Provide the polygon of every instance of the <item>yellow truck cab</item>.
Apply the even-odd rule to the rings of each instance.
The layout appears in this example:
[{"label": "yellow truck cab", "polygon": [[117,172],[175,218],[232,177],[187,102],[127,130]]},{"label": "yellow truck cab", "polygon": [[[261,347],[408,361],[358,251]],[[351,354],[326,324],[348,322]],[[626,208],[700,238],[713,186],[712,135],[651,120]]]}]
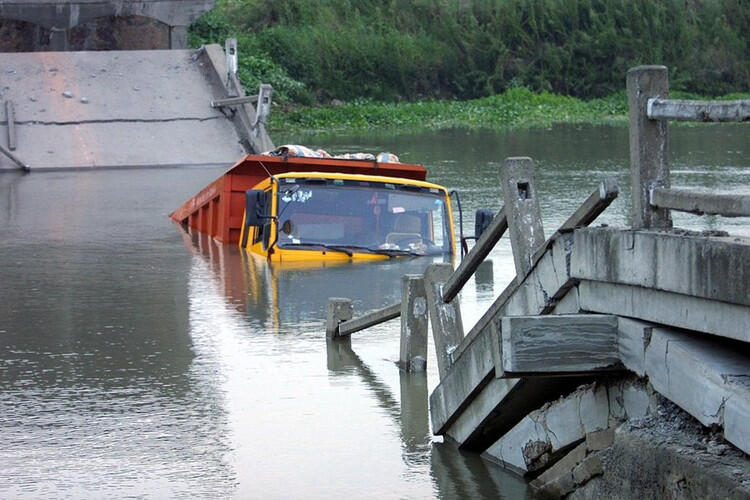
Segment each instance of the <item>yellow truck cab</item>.
[{"label": "yellow truck cab", "polygon": [[215,242],[237,245],[251,253],[275,262],[302,263],[380,260],[394,257],[447,254],[455,257],[456,245],[450,193],[443,187],[426,181],[426,169],[420,165],[399,163],[394,155],[384,154],[367,159],[355,158],[310,157],[292,153],[300,150],[318,154],[300,146],[284,146],[268,154],[246,156],[170,214],[171,218],[185,227],[209,235]]},{"label": "yellow truck cab", "polygon": [[314,260],[335,261],[388,259],[392,257],[452,254],[456,252],[450,198],[445,188],[425,181],[374,175],[313,172],[290,172],[268,177],[246,193],[246,202],[239,245],[255,254],[280,262]]}]

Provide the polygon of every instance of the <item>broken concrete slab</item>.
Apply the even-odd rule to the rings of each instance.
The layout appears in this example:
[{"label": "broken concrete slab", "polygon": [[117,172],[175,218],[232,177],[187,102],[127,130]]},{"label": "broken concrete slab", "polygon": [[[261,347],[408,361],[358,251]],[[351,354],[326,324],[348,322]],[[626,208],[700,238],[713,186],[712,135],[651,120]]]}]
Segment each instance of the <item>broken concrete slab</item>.
[{"label": "broken concrete slab", "polygon": [[[750,412],[750,386],[747,382],[750,378],[750,357],[737,349],[684,333],[655,327],[645,358],[646,373],[654,389],[678,405],[706,426],[716,425],[725,426],[729,416],[729,433],[725,436],[727,440],[748,454],[750,449],[747,437],[750,433],[750,419],[742,418]],[[731,402],[727,416],[727,405]]]},{"label": "broken concrete slab", "polygon": [[750,317],[746,306],[675,293],[656,290],[637,286],[582,280],[578,286],[579,299],[581,309],[590,312],[615,314],[641,320],[738,340],[750,343]]},{"label": "broken concrete slab", "polygon": [[534,473],[559,460],[561,455],[578,443],[590,439],[592,451],[597,448],[596,439],[606,440],[606,434],[589,436],[614,426],[628,418],[641,418],[655,412],[656,404],[644,382],[624,379],[607,384],[599,383],[582,386],[572,393],[529,413],[517,424],[486,450],[483,456],[523,474]]},{"label": "broken concrete slab", "polygon": [[573,278],[638,286],[746,306],[750,305],[750,296],[747,292],[747,283],[750,279],[750,237],[713,237],[649,231],[624,231],[612,228],[582,228],[575,231],[575,242],[571,262],[571,274]]},{"label": "broken concrete slab", "polygon": [[512,316],[503,317],[500,322],[501,328],[502,347],[496,357],[495,374],[502,373],[502,377],[527,376],[547,376],[555,374],[583,373],[621,368],[618,354],[617,337],[617,317],[613,315],[583,314]]}]

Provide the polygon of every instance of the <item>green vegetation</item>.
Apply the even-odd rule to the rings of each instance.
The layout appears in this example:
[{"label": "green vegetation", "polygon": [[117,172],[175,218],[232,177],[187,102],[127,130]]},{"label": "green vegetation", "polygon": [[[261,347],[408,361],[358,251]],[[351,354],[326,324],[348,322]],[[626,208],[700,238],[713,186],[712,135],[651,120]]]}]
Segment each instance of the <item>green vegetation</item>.
[{"label": "green vegetation", "polygon": [[[673,89],[705,95],[717,95],[750,89],[750,3],[745,0],[259,0],[218,0],[217,7],[190,27],[190,44],[221,43],[229,36],[238,37],[240,77],[245,86],[254,90],[260,81],[274,85],[274,99],[289,113],[272,112],[272,128],[329,129],[333,123],[343,128],[383,127],[500,126],[543,125],[559,122],[602,122],[624,116],[624,84],[627,68],[640,64],[667,64]],[[299,109],[299,105],[329,104],[333,99],[347,102],[343,105]]]},{"label": "green vegetation", "polygon": [[361,99],[339,106],[311,107],[292,110],[285,113],[272,113],[269,126],[272,130],[295,131],[360,131],[373,128],[400,130],[432,128],[462,127],[473,128],[478,127],[497,128],[544,127],[557,123],[609,123],[625,120],[627,112],[626,96],[621,93],[605,99],[596,99],[585,102],[576,98],[546,93],[534,93],[523,87],[489,97],[466,101],[445,100],[441,101],[422,101],[411,103],[382,103]]}]

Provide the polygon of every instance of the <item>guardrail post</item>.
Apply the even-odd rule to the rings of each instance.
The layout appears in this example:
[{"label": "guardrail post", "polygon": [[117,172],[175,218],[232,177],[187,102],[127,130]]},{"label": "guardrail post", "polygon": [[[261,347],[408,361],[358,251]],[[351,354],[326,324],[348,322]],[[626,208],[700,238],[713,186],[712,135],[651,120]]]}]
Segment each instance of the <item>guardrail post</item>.
[{"label": "guardrail post", "polygon": [[652,98],[668,98],[668,74],[666,66],[638,66],[627,71],[627,87],[630,127],[629,132],[630,144],[632,204],[632,229],[644,229],[648,228],[665,229],[672,227],[672,222],[668,210],[651,206],[649,202],[649,191],[653,188],[670,188],[669,169],[669,146],[668,123],[663,120],[652,120],[647,117],[648,100]]},{"label": "guardrail post", "polygon": [[512,249],[517,275],[521,279],[531,270],[532,258],[537,250],[544,244],[545,240],[538,197],[536,192],[533,159],[526,157],[511,157],[504,160],[500,173],[506,218],[507,217]]},{"label": "guardrail post", "polygon": [[443,302],[443,287],[453,273],[453,267],[449,264],[432,264],[426,268],[424,275],[424,282],[427,304],[437,357],[438,370],[440,379],[444,378],[453,362],[453,354],[463,338],[463,326],[458,298],[454,298],[451,302]]},{"label": "guardrail post", "polygon": [[236,74],[238,69],[238,61],[237,42],[237,38],[227,38],[225,41],[225,50],[227,71],[228,75],[227,76],[229,80],[229,75]]},{"label": "guardrail post", "polygon": [[326,327],[326,336],[329,338],[333,338],[338,336],[338,328],[339,324],[345,321],[351,320],[353,316],[353,308],[351,299],[345,298],[339,298],[334,297],[330,298],[327,306]]},{"label": "guardrail post", "polygon": [[256,116],[252,127],[256,127],[258,123],[266,123],[267,119],[270,114],[271,108],[271,102],[273,91],[272,85],[268,84],[260,84],[258,97],[256,105]]},{"label": "guardrail post", "polygon": [[422,275],[406,275],[402,276],[401,327],[399,367],[403,370],[409,372],[420,372],[426,370],[427,358],[427,324],[428,318],[424,279]]}]

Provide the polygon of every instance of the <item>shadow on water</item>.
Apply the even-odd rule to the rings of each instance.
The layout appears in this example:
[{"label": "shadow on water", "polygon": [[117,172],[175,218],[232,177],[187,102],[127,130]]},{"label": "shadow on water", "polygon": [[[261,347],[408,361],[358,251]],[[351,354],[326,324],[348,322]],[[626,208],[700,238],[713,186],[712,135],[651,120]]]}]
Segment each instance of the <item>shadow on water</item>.
[{"label": "shadow on water", "polygon": [[[228,304],[244,314],[249,321],[259,319],[266,333],[289,334],[292,328],[299,329],[302,319],[310,324],[315,336],[322,341],[327,296],[321,289],[352,298],[364,310],[391,304],[400,299],[400,278],[403,274],[421,272],[433,259],[395,259],[391,261],[322,267],[318,265],[275,266],[230,246],[216,244],[213,240],[199,233],[183,231],[180,227],[187,248],[206,260],[213,272]],[[331,377],[355,377],[371,396],[376,404],[398,429],[402,460],[407,470],[423,470],[431,480],[434,495],[439,498],[522,498],[528,494],[525,482],[516,476],[472,454],[461,453],[453,445],[434,442],[429,423],[427,374],[401,372],[394,363],[390,363],[393,376],[398,373],[398,387],[393,387],[385,382],[383,372],[373,368],[352,348],[352,338],[326,339],[326,367]],[[479,286],[491,286],[492,266],[486,264],[480,272]],[[388,342],[398,349],[398,337],[390,334]],[[394,323],[392,330],[398,330]]]},{"label": "shadow on water", "polygon": [[431,475],[438,498],[502,498],[515,499],[528,497],[529,493],[525,482],[517,476],[483,460],[475,454],[461,452],[451,444],[436,442],[432,439],[429,421],[427,376],[423,373],[408,373],[399,370],[400,399],[396,400],[391,391],[353,350],[350,338],[327,340],[327,366],[332,373],[354,371],[375,396],[379,404],[399,425],[402,448],[402,458],[406,464],[421,465],[428,461]]}]

